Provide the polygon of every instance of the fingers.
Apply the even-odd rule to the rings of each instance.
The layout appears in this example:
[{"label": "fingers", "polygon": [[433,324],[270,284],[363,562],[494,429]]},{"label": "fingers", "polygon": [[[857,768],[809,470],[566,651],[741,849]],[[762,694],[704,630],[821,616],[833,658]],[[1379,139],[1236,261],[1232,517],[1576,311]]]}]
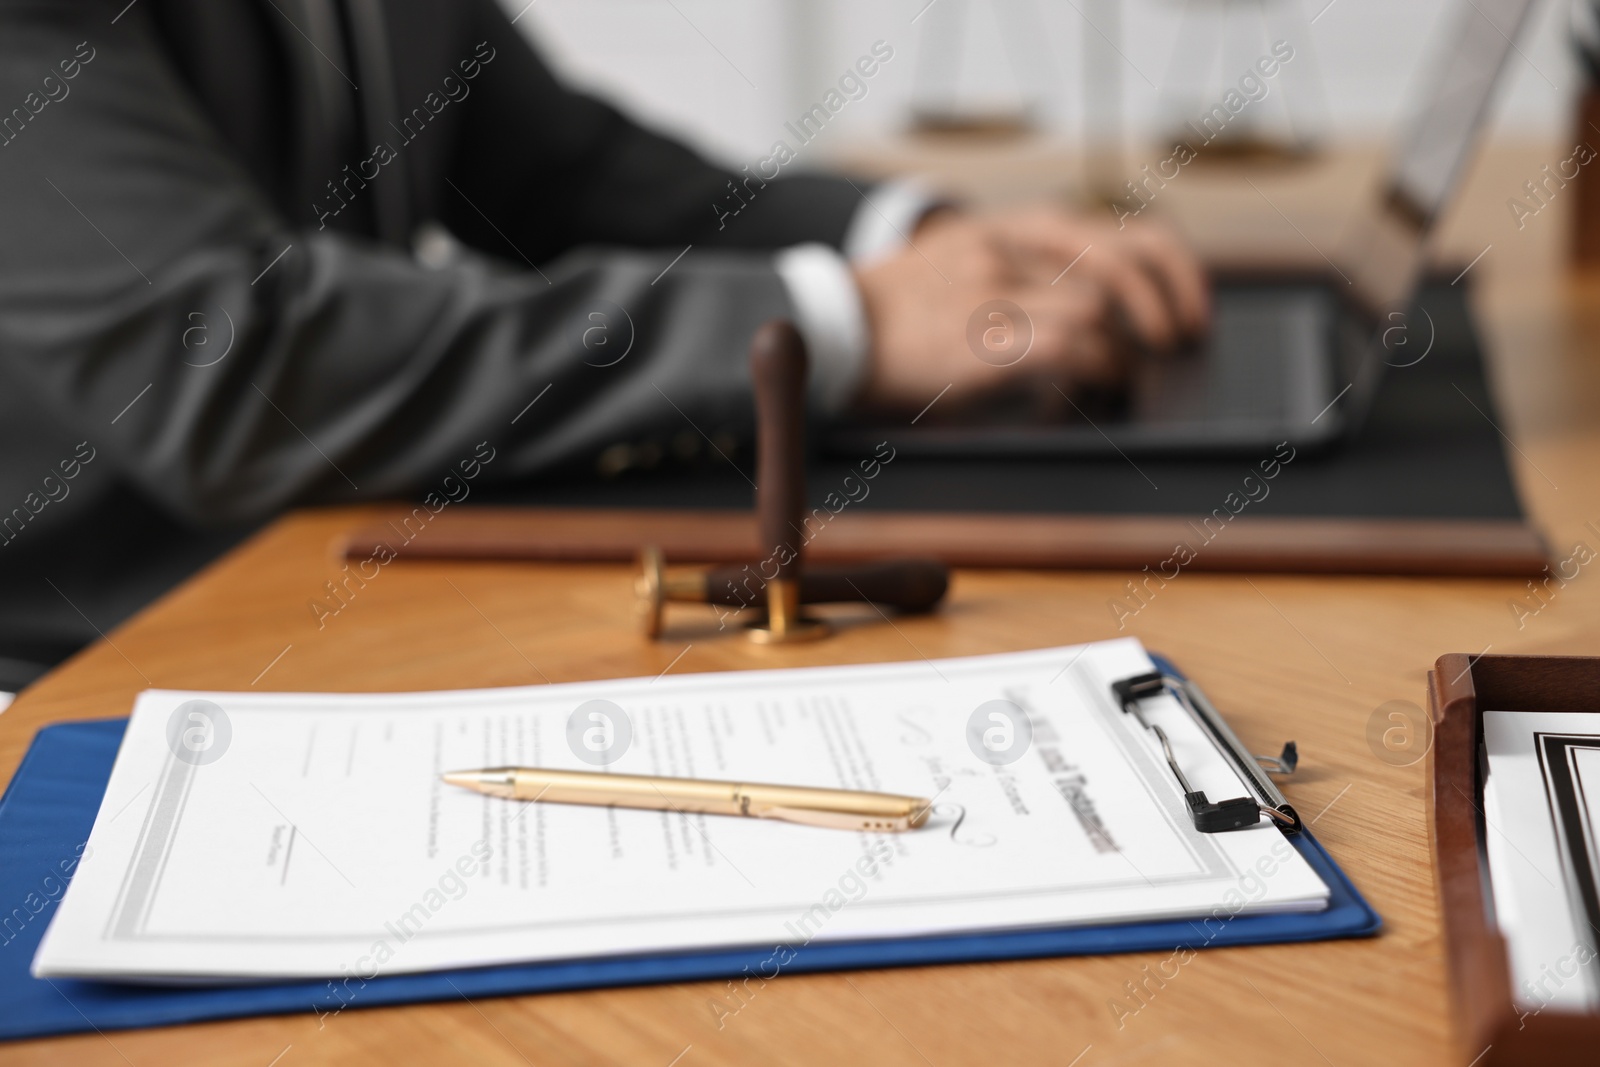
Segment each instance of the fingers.
[{"label": "fingers", "polygon": [[957,215],[918,231],[915,244],[855,270],[870,337],[870,362],[857,405],[861,410],[921,412],[933,398],[944,396],[941,411],[986,399],[1028,397],[1039,400],[1075,396],[1080,386],[1119,386],[1125,379],[1133,337],[1154,348],[1170,344],[1184,329],[1195,307],[1196,290],[1181,275],[1187,263],[1157,236],[1131,240],[1114,226],[1061,216],[989,221]]},{"label": "fingers", "polygon": [[1165,350],[1174,346],[1184,331],[1168,294],[1147,269],[1144,261],[1124,247],[1110,249],[1095,264],[1091,273],[1106,285],[1117,304],[1124,312],[1136,338],[1151,348]]},{"label": "fingers", "polygon": [[1208,328],[1210,315],[1209,287],[1203,267],[1191,249],[1167,228],[1155,226],[1144,226],[1129,230],[1129,243],[1136,247],[1144,262],[1160,280],[1169,295],[1182,333],[1190,337],[1200,336]]},{"label": "fingers", "polygon": [[1032,343],[1026,360],[1016,365],[1017,374],[1041,380],[1061,379],[1067,383],[1109,385],[1121,380],[1125,368],[1126,346],[1121,344],[1113,312],[1113,296],[1108,288],[1092,281],[1082,280],[1019,290],[1014,297],[1031,322]]},{"label": "fingers", "polygon": [[998,225],[1013,246],[1013,259],[1038,261],[1037,278],[1046,276],[1059,283],[1069,269],[1105,283],[1125,313],[1137,339],[1151,348],[1166,349],[1183,339],[1202,336],[1209,324],[1209,291],[1202,265],[1180,238],[1163,226],[1147,223],[1118,228],[1105,222],[1080,219],[1053,210],[1031,212],[1004,220]]}]

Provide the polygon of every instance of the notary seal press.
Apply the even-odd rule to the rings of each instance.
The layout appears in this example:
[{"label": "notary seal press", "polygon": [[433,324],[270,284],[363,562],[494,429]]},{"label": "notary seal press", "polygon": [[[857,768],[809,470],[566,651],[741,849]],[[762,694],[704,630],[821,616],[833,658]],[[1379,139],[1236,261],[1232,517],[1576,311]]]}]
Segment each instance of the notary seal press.
[{"label": "notary seal press", "polygon": [[763,617],[745,628],[750,639],[763,645],[818,639],[832,631],[826,622],[805,615],[804,605],[860,601],[905,612],[926,612],[936,607],[948,589],[948,569],[936,560],[900,559],[849,565],[807,566],[804,559],[805,465],[805,403],[808,362],[803,341],[791,322],[774,320],[762,325],[751,342],[750,362],[757,421],[757,472],[755,502],[761,556],[756,564],[669,572],[659,548],[648,546],[641,551],[642,572],[635,584],[638,609],[646,635],[654,638],[662,634],[665,603],[688,602],[762,609]]}]

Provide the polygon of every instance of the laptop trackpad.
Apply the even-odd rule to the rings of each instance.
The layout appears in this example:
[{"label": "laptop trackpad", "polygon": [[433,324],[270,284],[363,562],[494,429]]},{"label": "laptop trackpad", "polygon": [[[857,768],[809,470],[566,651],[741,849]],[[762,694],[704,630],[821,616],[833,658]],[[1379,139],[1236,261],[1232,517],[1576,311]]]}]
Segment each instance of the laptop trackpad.
[{"label": "laptop trackpad", "polygon": [[1333,295],[1321,288],[1264,286],[1249,288],[1219,288],[1215,294],[1212,332],[1201,350],[1140,361],[1134,377],[1129,415],[1131,422],[1165,424],[1208,423],[1280,423],[1312,417],[1326,401],[1332,355],[1330,341],[1336,307]]}]

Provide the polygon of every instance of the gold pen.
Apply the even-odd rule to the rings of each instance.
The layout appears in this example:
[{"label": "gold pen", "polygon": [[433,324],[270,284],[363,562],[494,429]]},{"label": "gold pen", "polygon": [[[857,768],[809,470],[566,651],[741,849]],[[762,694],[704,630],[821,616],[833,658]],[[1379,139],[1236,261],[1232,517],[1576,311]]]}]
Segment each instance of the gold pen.
[{"label": "gold pen", "polygon": [[445,782],[497,797],[540,802],[662,810],[773,819],[826,828],[869,831],[907,831],[925,824],[931,802],[923,798],[862,791],[516,767],[500,767],[442,774]]}]

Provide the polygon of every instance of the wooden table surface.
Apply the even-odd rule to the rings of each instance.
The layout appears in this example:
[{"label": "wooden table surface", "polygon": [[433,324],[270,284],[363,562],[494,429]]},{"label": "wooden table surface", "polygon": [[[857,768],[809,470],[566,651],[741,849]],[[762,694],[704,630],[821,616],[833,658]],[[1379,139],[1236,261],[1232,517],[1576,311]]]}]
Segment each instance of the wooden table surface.
[{"label": "wooden table surface", "polygon": [[[1257,752],[1297,739],[1304,762],[1286,792],[1387,924],[1377,939],[1203,951],[1120,1021],[1114,1008],[1166,953],[779,977],[758,989],[742,1012],[716,1023],[723,984],[710,982],[350,1011],[320,1022],[312,1013],[0,1045],[0,1064],[226,1064],[401,1063],[705,1065],[718,1064],[1162,1064],[1398,1063],[1463,1067],[1483,1050],[1457,1047],[1451,1025],[1423,802],[1425,738],[1396,753],[1369,742],[1370,725],[1389,701],[1424,702],[1424,673],[1442,652],[1600,651],[1600,579],[1586,570],[1538,602],[1521,581],[1180,575],[1125,627],[1188,668]],[[525,684],[700,671],[964,655],[1096,640],[1119,633],[1108,603],[1123,593],[1125,574],[959,571],[943,613],[887,625],[858,612],[832,641],[770,650],[716,632],[708,614],[679,608],[663,642],[638,637],[630,610],[630,571],[618,566],[395,563],[320,626],[308,606],[342,565],[334,545],[369,512],[350,509],[297,514],[283,520],[25,692],[0,718],[0,774],[9,777],[36,729],[51,721],[124,715],[141,688],[400,690]],[[1473,237],[1502,244],[1474,270],[1481,324],[1493,344],[1512,461],[1526,501],[1563,559],[1579,540],[1600,549],[1600,419],[1594,415],[1600,280],[1568,278],[1558,269],[1559,202],[1545,234]],[[1473,180],[1486,228],[1500,201],[1545,159],[1528,152]]]}]

